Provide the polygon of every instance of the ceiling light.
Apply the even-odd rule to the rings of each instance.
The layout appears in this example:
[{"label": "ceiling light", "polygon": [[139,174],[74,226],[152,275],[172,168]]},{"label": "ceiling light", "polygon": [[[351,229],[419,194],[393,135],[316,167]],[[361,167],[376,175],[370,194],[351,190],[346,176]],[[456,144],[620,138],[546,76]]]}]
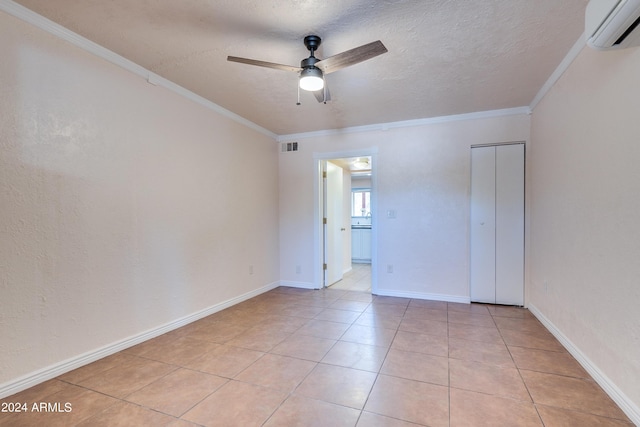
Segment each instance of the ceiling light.
[{"label": "ceiling light", "polygon": [[370,167],[369,159],[367,158],[360,158],[353,162],[353,166],[358,169],[369,169]]},{"label": "ceiling light", "polygon": [[301,89],[308,91],[317,91],[323,89],[324,85],[324,81],[322,71],[315,67],[309,67],[303,69],[300,73],[299,85]]}]

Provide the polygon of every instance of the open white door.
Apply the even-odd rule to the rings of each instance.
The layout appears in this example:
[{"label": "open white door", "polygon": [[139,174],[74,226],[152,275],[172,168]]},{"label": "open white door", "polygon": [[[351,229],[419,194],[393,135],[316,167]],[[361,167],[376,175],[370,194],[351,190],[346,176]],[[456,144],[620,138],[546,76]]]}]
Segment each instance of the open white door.
[{"label": "open white door", "polygon": [[323,194],[324,230],[324,262],[326,266],[324,277],[324,286],[329,286],[342,279],[343,275],[342,244],[343,234],[345,229],[343,223],[343,172],[341,168],[328,161],[324,161],[325,166],[326,176],[323,180],[324,186]]}]

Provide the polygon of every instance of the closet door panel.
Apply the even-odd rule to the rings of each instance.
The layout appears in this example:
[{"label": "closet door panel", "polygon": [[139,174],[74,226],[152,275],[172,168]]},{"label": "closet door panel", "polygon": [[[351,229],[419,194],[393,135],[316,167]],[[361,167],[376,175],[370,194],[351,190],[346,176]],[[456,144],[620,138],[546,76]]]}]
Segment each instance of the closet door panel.
[{"label": "closet door panel", "polygon": [[471,181],[471,226],[470,293],[471,301],[495,303],[495,265],[496,261],[495,244],[495,194],[496,162],[495,147],[476,147],[471,150],[472,154]]},{"label": "closet door panel", "polygon": [[496,234],[496,304],[523,305],[524,273],[524,144],[496,146]]}]

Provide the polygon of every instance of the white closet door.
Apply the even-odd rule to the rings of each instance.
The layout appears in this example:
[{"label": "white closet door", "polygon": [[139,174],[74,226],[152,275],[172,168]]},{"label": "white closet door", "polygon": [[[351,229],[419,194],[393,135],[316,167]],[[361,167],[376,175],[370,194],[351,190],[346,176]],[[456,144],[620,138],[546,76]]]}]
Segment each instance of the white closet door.
[{"label": "white closet door", "polygon": [[496,304],[523,305],[524,274],[524,144],[496,146],[496,261]]},{"label": "white closet door", "polygon": [[507,145],[472,148],[471,193],[471,228],[470,293],[471,301],[512,305],[523,305],[524,297],[524,144]]},{"label": "white closet door", "polygon": [[495,303],[495,264],[496,260],[495,243],[495,226],[496,222],[495,213],[495,175],[496,162],[495,147],[477,147],[472,149],[471,188],[471,278],[471,301]]}]

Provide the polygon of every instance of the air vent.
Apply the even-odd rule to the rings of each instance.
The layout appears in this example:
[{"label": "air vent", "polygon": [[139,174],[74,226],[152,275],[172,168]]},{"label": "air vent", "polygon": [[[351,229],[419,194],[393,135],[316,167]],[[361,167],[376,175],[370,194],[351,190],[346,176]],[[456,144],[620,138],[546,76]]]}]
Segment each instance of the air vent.
[{"label": "air vent", "polygon": [[298,151],[298,142],[288,142],[286,143],[282,143],[282,152]]}]

